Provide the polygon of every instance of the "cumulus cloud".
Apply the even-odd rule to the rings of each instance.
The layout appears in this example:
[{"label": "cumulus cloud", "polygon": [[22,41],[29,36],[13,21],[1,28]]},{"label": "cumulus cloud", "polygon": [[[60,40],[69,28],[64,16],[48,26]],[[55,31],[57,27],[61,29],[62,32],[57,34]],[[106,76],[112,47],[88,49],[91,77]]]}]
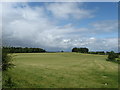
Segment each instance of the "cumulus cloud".
[{"label": "cumulus cloud", "polygon": [[87,10],[79,7],[78,3],[48,3],[43,6],[38,6],[32,7],[30,6],[26,3],[4,3],[3,6],[3,32],[3,43],[4,45],[13,46],[32,47],[39,47],[43,48],[47,50],[71,50],[71,48],[76,47],[87,47],[91,49],[89,50],[117,50],[117,38],[110,37],[102,38],[94,37],[95,34],[99,36],[100,32],[102,36],[102,34],[109,34],[110,32],[114,33],[114,30],[117,30],[117,21],[110,21],[96,22],[91,24],[90,23],[91,27],[87,27],[77,28],[71,23],[67,23],[66,25],[59,26],[61,25],[57,25],[57,23],[53,21],[51,21],[50,16],[48,13],[51,13],[51,15],[55,16],[56,20],[60,20],[61,18],[68,19],[71,17],[75,19],[82,19],[91,18],[94,16],[93,11]]},{"label": "cumulus cloud", "polygon": [[[82,3],[78,3],[74,2],[75,3],[52,3],[47,5],[47,10],[51,12],[52,13],[54,17],[59,18],[65,19],[66,18],[76,18],[76,19],[91,18],[95,16],[91,13],[94,11],[90,10],[87,10],[82,8]],[[81,9],[80,7],[81,5]]]}]

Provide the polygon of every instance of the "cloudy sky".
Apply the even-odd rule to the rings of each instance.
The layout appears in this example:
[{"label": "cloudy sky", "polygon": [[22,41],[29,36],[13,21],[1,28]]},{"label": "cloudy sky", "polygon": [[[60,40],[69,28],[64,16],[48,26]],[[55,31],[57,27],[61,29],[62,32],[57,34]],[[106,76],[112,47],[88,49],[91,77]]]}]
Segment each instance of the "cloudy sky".
[{"label": "cloudy sky", "polygon": [[118,49],[118,25],[117,21],[118,17],[117,2],[110,3],[110,2],[80,2],[79,3],[73,2],[60,2],[53,3],[51,2],[30,2],[26,3],[24,2],[18,3],[13,2],[9,3],[3,3],[2,6],[2,12],[0,12],[2,16],[2,28],[3,34],[2,32],[3,40],[3,45],[11,46],[32,47],[39,47],[49,51],[61,51],[59,50],[70,51],[74,47],[86,47],[90,49],[90,51],[110,51],[112,50],[117,51]]}]

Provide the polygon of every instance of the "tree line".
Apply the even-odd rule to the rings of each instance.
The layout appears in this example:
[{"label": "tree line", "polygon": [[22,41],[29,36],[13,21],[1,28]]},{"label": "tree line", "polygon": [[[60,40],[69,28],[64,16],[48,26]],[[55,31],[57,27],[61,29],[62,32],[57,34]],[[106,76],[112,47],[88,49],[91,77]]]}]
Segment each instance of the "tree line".
[{"label": "tree line", "polygon": [[[88,48],[77,48],[76,46],[75,48],[72,49],[72,52],[79,52],[79,53],[88,53],[88,54],[99,54],[99,55],[108,55],[111,54],[111,51],[109,52],[107,51],[106,53],[105,51],[89,51],[89,49]],[[120,53],[116,53],[117,54],[119,55]],[[113,51],[112,51],[113,52]],[[115,52],[114,53],[115,53]]]},{"label": "tree line", "polygon": [[8,53],[42,53],[47,51],[41,48],[32,48],[24,47],[26,48],[20,47],[3,47],[4,50],[7,50]]}]

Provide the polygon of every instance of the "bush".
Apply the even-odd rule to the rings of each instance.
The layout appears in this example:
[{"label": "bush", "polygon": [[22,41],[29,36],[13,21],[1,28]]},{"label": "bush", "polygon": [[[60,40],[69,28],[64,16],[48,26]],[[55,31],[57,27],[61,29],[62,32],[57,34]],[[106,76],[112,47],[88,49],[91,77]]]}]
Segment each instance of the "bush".
[{"label": "bush", "polygon": [[15,84],[12,79],[13,78],[9,77],[7,78],[9,79],[5,80],[5,86],[9,88],[13,88],[11,87],[15,86]]},{"label": "bush", "polygon": [[108,55],[108,56],[107,60],[110,61],[114,61],[116,59],[114,58],[119,58],[119,55],[115,53],[113,52],[115,51],[111,51]]}]

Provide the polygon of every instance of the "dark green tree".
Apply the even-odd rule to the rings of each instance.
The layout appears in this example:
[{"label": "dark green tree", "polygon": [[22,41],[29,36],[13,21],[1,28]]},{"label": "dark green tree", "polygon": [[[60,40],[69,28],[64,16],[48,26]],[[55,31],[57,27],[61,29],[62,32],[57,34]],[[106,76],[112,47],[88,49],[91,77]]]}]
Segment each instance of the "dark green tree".
[{"label": "dark green tree", "polygon": [[2,70],[4,71],[8,70],[8,69],[13,67],[15,65],[13,64],[12,63],[12,58],[10,54],[8,54],[8,50],[4,48],[2,48]]},{"label": "dark green tree", "polygon": [[84,53],[88,53],[89,51],[89,49],[87,48],[76,48],[76,47],[72,49],[72,52],[77,52]]},{"label": "dark green tree", "polygon": [[78,52],[78,47],[77,49],[76,47],[72,49],[72,52]]},{"label": "dark green tree", "polygon": [[88,53],[89,49],[87,48],[78,48],[78,52],[83,53]]}]

